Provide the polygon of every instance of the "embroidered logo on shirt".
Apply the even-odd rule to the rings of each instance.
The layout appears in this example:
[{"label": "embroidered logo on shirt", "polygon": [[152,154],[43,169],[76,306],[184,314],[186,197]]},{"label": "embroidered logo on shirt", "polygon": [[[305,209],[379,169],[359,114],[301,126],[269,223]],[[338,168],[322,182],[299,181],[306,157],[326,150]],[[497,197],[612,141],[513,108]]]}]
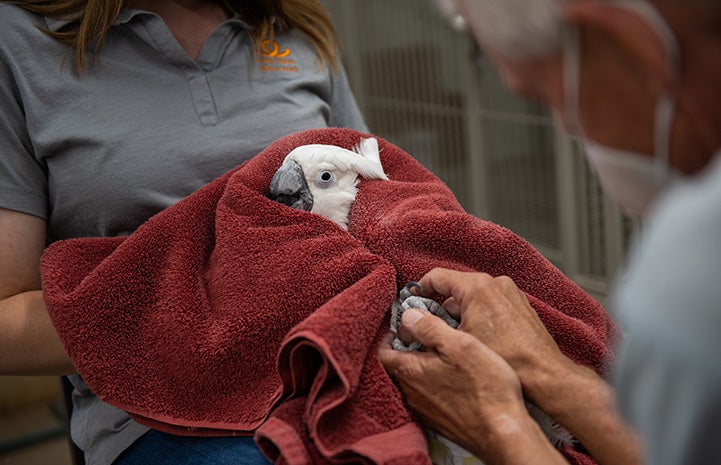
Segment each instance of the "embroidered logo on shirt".
[{"label": "embroidered logo on shirt", "polygon": [[286,48],[281,51],[281,46],[277,41],[265,39],[260,43],[259,58],[261,71],[276,72],[299,72],[294,59],[290,58],[291,52],[290,48]]}]

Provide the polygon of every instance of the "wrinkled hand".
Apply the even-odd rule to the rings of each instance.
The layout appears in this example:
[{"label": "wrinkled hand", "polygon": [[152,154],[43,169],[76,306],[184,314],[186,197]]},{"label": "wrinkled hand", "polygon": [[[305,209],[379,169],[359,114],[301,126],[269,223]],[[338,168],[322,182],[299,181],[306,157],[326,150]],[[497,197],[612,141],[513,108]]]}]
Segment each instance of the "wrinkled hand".
[{"label": "wrinkled hand", "polygon": [[487,463],[522,464],[532,463],[538,465],[567,463],[558,453],[525,411],[521,392],[570,431],[600,464],[643,464],[643,446],[616,411],[612,389],[590,368],[578,365],[563,355],[523,293],[508,277],[494,277],[481,273],[467,273],[435,268],[420,280],[424,295],[432,298],[445,297],[444,308],[462,323],[456,331],[432,315],[425,315],[414,323],[411,316],[420,314],[410,309],[404,313],[402,322],[411,337],[423,343],[426,352],[395,352],[385,343],[379,353],[382,362],[399,383],[413,409],[417,410],[425,422]]},{"label": "wrinkled hand", "polygon": [[419,414],[424,423],[483,459],[495,445],[483,443],[493,437],[497,440],[497,434],[514,433],[524,428],[529,418],[523,402],[520,382],[513,370],[503,359],[471,335],[453,329],[438,317],[416,309],[409,309],[403,314],[402,324],[415,340],[420,341],[425,348],[422,352],[402,352],[393,350],[390,344],[391,334],[379,349],[380,360],[399,384],[411,408]]},{"label": "wrinkled hand", "polygon": [[458,329],[472,335],[504,359],[514,370],[519,377],[526,393],[534,401],[543,403],[543,399],[535,399],[542,394],[533,391],[539,382],[537,377],[547,375],[552,366],[554,370],[573,363],[563,355],[523,293],[510,278],[505,276],[493,277],[484,273],[469,273],[437,268],[426,274],[419,282],[422,286],[424,295],[434,297],[447,297],[443,305],[450,314],[461,321]]}]

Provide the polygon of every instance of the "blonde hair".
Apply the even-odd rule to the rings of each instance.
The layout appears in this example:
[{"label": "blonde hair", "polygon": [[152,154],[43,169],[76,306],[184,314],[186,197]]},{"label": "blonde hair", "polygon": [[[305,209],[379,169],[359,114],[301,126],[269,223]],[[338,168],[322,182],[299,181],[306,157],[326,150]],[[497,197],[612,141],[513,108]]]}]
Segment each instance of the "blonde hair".
[{"label": "blonde hair", "polygon": [[[248,31],[257,47],[263,40],[274,39],[276,33],[293,28],[297,28],[306,35],[315,48],[322,65],[336,69],[338,50],[337,36],[328,13],[318,0],[260,0],[256,1],[226,0],[221,4],[238,15],[253,28]],[[100,0],[8,0],[7,3],[12,3],[34,13],[56,19],[72,21],[69,26],[60,31],[44,31],[50,36],[74,49],[74,66],[80,72],[84,71],[87,64],[87,53],[89,49],[98,52],[106,35],[122,11],[127,8],[128,1]]]}]

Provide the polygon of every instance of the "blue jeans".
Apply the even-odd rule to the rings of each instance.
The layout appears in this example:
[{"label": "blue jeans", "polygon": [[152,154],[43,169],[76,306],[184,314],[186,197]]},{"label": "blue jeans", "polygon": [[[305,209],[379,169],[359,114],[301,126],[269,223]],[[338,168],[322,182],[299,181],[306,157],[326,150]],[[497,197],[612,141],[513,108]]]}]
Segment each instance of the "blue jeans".
[{"label": "blue jeans", "polygon": [[140,438],[115,461],[113,465],[251,465],[267,465],[272,464],[261,452],[251,437],[198,437],[176,436],[154,430],[150,430]]}]

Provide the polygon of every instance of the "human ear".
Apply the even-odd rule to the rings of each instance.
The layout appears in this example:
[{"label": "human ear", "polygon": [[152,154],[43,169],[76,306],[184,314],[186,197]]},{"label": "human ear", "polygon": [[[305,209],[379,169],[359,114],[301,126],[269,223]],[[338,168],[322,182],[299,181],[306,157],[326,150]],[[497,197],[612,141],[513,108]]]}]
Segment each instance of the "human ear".
[{"label": "human ear", "polygon": [[675,42],[671,44],[667,44],[656,29],[652,27],[648,20],[636,10],[623,4],[606,3],[592,0],[566,2],[564,9],[564,17],[569,23],[596,31],[614,41],[643,67],[650,75],[654,76],[663,90],[669,91],[677,85],[679,80],[675,51],[668,48],[676,46]]}]

